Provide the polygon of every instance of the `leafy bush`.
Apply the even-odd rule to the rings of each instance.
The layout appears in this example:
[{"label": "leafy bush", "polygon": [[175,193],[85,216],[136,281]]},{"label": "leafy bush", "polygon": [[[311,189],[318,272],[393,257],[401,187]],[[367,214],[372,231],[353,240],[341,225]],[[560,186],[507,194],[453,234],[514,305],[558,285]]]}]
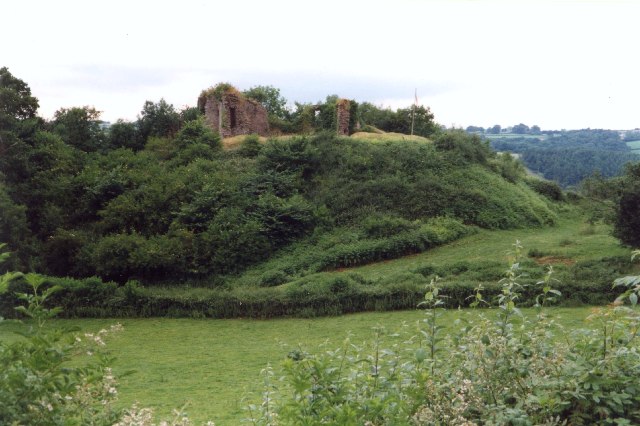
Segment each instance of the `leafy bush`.
[{"label": "leafy bush", "polygon": [[640,163],[627,167],[624,179],[623,190],[617,206],[614,227],[614,235],[622,241],[623,243],[633,247],[640,247],[640,215],[637,214],[640,209]]},{"label": "leafy bush", "polygon": [[253,134],[245,137],[242,142],[238,150],[238,153],[243,156],[251,158],[255,157],[261,152],[262,146],[259,140],[259,136],[257,134]]},{"label": "leafy bush", "polygon": [[465,132],[461,131],[452,131],[443,133],[437,136],[434,140],[434,144],[437,149],[446,153],[451,158],[457,161],[486,164],[489,158],[494,155],[489,146],[489,141],[483,141],[478,135],[470,135]]},{"label": "leafy bush", "polygon": [[270,271],[262,275],[260,281],[260,285],[265,287],[269,287],[276,286],[286,283],[288,281],[289,277],[285,272],[277,270],[278,271]]},{"label": "leafy bush", "polygon": [[565,197],[559,185],[555,182],[546,180],[529,178],[525,180],[528,186],[538,193],[552,200],[557,201],[563,201]]},{"label": "leafy bush", "polygon": [[390,237],[396,234],[409,231],[415,230],[420,227],[420,222],[411,222],[403,218],[385,215],[368,216],[363,222],[362,225],[366,235],[371,238],[375,238]]}]

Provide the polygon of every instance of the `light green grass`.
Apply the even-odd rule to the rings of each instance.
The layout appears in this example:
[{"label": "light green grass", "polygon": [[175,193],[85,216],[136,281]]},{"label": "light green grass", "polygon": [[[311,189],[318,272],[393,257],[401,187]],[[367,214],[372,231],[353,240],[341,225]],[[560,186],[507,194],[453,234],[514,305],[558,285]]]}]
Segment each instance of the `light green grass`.
[{"label": "light green grass", "polygon": [[543,140],[547,138],[547,135],[516,134],[510,133],[501,133],[499,134],[483,134],[483,136],[489,139],[503,139],[501,138],[508,139],[520,138],[531,139],[538,139]]},{"label": "light green grass", "polygon": [[636,140],[634,141],[630,141],[626,142],[626,144],[632,151],[640,150],[640,140]]},{"label": "light green grass", "polygon": [[[128,406],[137,400],[141,406],[151,407],[161,415],[168,415],[172,409],[188,404],[187,411],[196,425],[210,418],[218,425],[237,425],[246,415],[243,409],[249,402],[243,399],[248,394],[253,402],[260,391],[260,371],[270,363],[278,376],[280,364],[290,350],[301,345],[310,351],[326,341],[330,341],[329,347],[338,347],[350,333],[352,342],[372,341],[373,336],[372,327],[382,325],[390,332],[398,331],[407,323],[411,329],[425,314],[420,311],[366,313],[337,317],[313,319],[288,319],[264,321],[248,320],[139,319],[121,320],[125,330],[108,340],[108,349],[117,358],[113,366],[116,375],[132,369],[137,372],[120,380],[119,393],[121,406]],[[590,308],[550,309],[568,329],[580,327]],[[113,324],[117,320],[58,320],[53,323],[57,326],[77,326],[86,331],[95,331]],[[492,316],[496,311],[451,311],[444,312],[441,323],[451,327],[455,319],[465,314],[472,320],[480,313]],[[0,323],[0,339],[11,337],[11,331],[20,328],[14,323]]]},{"label": "light green grass", "polygon": [[403,141],[426,142],[432,142],[427,138],[416,135],[408,135],[399,133],[387,132],[378,133],[364,132],[358,132],[351,135],[350,137],[354,139],[366,140],[372,142],[388,142]]}]

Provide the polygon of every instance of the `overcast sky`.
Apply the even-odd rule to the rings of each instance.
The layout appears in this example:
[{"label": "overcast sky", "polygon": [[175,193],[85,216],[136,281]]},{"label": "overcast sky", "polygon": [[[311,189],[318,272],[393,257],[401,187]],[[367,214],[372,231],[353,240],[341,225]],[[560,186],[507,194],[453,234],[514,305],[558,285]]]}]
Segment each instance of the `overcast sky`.
[{"label": "overcast sky", "polygon": [[200,91],[224,80],[243,90],[256,85],[274,85],[291,102],[316,102],[331,94],[396,108],[410,106],[416,88],[420,104],[430,107],[438,122],[446,126],[536,124],[545,129],[608,128],[625,129],[640,127],[640,63],[638,23],[640,16],[640,1],[624,0],[505,1],[465,0],[438,1],[420,0],[367,1],[329,0],[126,1],[14,0],[0,4],[0,64],[28,83],[40,103],[40,115],[48,119],[58,108],[89,105],[103,112],[103,120],[135,119],[145,101],[164,98],[178,108],[195,105]]}]

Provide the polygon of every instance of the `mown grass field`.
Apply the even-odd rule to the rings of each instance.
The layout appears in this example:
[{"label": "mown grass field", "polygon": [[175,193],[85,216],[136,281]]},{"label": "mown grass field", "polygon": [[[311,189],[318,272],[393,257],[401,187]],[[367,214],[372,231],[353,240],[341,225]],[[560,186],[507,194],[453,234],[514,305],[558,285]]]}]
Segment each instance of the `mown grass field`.
[{"label": "mown grass field", "polygon": [[640,140],[635,140],[637,141],[632,141],[626,142],[626,145],[630,148],[633,153],[640,154]]},{"label": "mown grass field", "polygon": [[[173,408],[179,408],[187,404],[187,412],[198,425],[210,418],[218,425],[237,425],[247,415],[243,408],[251,401],[258,401],[261,388],[260,371],[270,364],[278,376],[279,366],[290,350],[301,346],[310,351],[319,351],[318,346],[326,342],[329,349],[337,348],[347,336],[355,343],[372,340],[374,335],[372,328],[381,325],[390,333],[401,331],[404,325],[408,332],[416,328],[416,323],[424,317],[423,311],[367,313],[317,319],[247,320],[143,319],[118,320],[124,325],[124,330],[107,341],[108,351],[117,359],[113,365],[116,375],[132,369],[136,372],[120,380],[119,393],[121,406],[129,406],[137,400],[141,406],[151,407],[160,415],[167,417]],[[550,309],[551,313],[568,329],[583,326],[591,308],[578,308]],[[96,331],[114,324],[117,320],[56,320],[52,326],[76,326],[85,331]],[[493,315],[497,310],[458,311],[445,311],[440,322],[451,330],[456,319],[466,315],[471,321],[480,314]],[[21,327],[12,322],[0,323],[0,339],[15,339],[13,332]],[[527,315],[533,315],[533,310],[525,310]]]}]

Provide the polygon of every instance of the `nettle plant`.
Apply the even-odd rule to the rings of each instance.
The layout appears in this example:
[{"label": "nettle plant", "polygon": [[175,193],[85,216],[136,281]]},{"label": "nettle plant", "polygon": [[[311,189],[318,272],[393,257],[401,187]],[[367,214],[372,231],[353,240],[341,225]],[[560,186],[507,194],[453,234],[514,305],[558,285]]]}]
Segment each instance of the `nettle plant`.
[{"label": "nettle plant", "polygon": [[[517,241],[510,255],[511,264],[502,280],[497,312],[490,310],[476,311],[471,322],[462,310],[454,326],[442,327],[442,306],[444,298],[436,278],[428,285],[422,305],[426,310],[425,318],[417,324],[417,332],[405,325],[401,332],[392,334],[376,327],[373,343],[356,344],[347,339],[341,346],[314,354],[299,349],[291,352],[284,364],[284,376],[277,380],[273,369],[269,369],[268,391],[263,396],[262,404],[252,405],[247,422],[256,425],[296,424],[421,425],[583,425],[589,424],[620,425],[640,423],[640,349],[637,336],[640,331],[640,317],[637,306],[640,295],[640,277],[627,277],[617,280],[614,285],[626,289],[619,299],[609,306],[595,309],[590,317],[590,327],[569,334],[555,322],[547,306],[562,296],[555,286],[552,267],[537,285],[534,313],[520,311],[517,306],[523,290],[518,260],[523,247]],[[485,305],[481,288],[477,288],[473,306]]]}]

